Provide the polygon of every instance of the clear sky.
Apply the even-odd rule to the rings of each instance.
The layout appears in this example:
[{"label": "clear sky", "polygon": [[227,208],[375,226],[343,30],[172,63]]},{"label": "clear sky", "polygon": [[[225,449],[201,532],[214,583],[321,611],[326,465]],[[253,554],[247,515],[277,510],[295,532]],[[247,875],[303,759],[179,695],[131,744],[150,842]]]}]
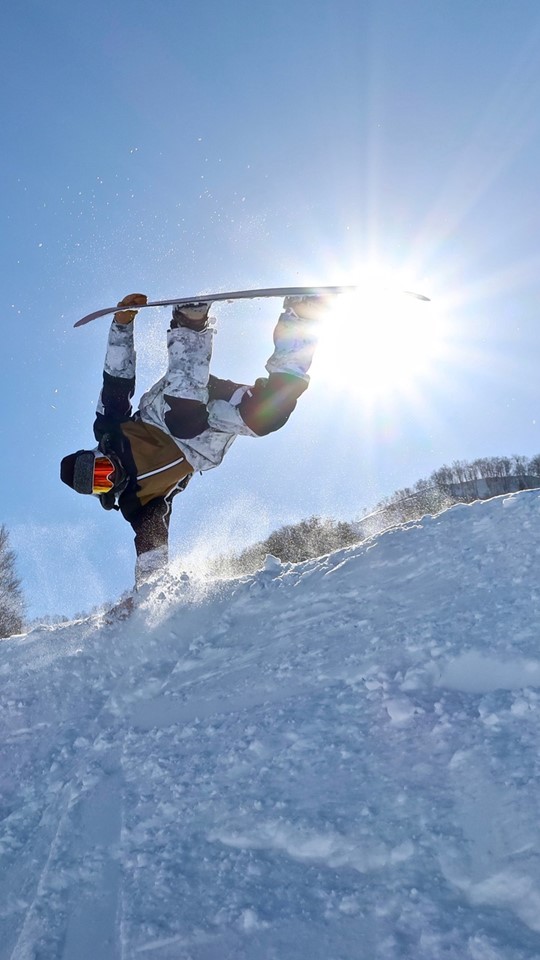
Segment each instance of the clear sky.
[{"label": "clear sky", "polygon": [[[432,324],[436,342],[411,354],[397,336],[416,316],[374,318],[369,303],[356,313],[353,330],[334,317],[331,344],[321,345],[309,392],[284,431],[258,442],[239,438],[220,468],[199,478],[174,502],[171,553],[180,561],[252,542],[281,524],[317,513],[351,520],[383,496],[460,457],[540,452],[538,280],[540,265],[538,178],[540,163],[540,8],[536,0],[331,0],[277,0],[272,4],[169,0],[81,3],[21,1],[2,12],[2,228],[1,232],[4,419],[0,519],[9,527],[31,614],[75,613],[131,587],[134,555],[130,527],[59,483],[58,464],[64,454],[92,443],[92,425],[109,321],[73,331],[77,317],[138,290],[155,299],[219,289],[310,283],[354,283],[370,266],[395,275],[398,286],[419,289],[433,299],[417,322]],[[264,372],[277,301],[219,308],[214,372],[248,382]],[[168,314],[146,311],[136,320],[139,394],[163,371]]]}]

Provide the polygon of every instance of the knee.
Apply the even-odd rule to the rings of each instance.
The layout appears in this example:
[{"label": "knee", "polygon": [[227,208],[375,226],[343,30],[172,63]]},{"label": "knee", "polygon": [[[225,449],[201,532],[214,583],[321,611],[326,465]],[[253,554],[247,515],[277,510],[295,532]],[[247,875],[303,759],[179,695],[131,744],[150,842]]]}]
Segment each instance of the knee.
[{"label": "knee", "polygon": [[200,401],[175,397],[165,394],[165,399],[169,408],[164,417],[165,424],[172,435],[180,439],[189,439],[195,437],[206,429],[208,425],[208,413],[206,405]]},{"label": "knee", "polygon": [[242,419],[251,430],[259,436],[264,436],[276,431],[284,425],[295,408],[297,400],[307,388],[308,384],[302,379],[290,374],[280,374],[276,373],[261,379],[243,396],[239,409]]}]

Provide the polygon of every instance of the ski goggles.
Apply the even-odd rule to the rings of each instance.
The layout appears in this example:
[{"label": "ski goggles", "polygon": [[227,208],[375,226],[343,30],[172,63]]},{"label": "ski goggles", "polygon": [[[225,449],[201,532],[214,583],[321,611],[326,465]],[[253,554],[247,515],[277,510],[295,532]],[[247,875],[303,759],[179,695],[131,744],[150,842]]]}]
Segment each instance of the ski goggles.
[{"label": "ski goggles", "polygon": [[114,483],[115,466],[109,458],[105,456],[95,457],[93,476],[92,494],[99,494],[106,493],[113,489]]},{"label": "ski goggles", "polygon": [[81,451],[76,457],[74,466],[73,479],[73,487],[78,493],[100,495],[112,490],[114,486],[115,466],[111,459],[96,451]]}]

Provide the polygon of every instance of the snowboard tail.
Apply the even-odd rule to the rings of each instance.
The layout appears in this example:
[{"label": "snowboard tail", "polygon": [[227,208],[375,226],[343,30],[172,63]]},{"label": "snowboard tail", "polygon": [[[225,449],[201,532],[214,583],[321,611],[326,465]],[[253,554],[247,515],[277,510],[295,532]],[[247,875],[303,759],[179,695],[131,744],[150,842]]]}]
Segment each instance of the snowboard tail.
[{"label": "snowboard tail", "polygon": [[[266,288],[205,294],[150,302],[137,307],[136,310],[154,307],[164,307],[202,302],[231,301],[247,299],[281,297],[290,296],[307,296],[347,294],[352,294],[362,289],[362,286],[352,285],[346,286],[309,286]],[[98,310],[83,317],[75,323],[73,327],[79,327],[101,317],[118,312],[121,308],[117,305]],[[429,298],[421,294],[410,291],[403,291],[403,294],[424,301],[429,301]]]}]

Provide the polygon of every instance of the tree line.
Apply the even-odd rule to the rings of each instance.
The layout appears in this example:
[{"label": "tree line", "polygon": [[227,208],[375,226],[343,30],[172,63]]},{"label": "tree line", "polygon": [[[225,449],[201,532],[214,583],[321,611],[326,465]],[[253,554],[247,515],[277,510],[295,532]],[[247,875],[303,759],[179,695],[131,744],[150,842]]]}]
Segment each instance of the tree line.
[{"label": "tree line", "polygon": [[[418,519],[427,514],[437,513],[457,503],[470,502],[516,490],[540,487],[540,454],[530,458],[517,455],[508,457],[483,457],[471,461],[457,460],[434,471],[429,477],[420,479],[410,487],[403,488],[384,498],[357,520],[348,522],[313,516],[298,523],[284,526],[271,533],[269,537],[235,554],[219,556],[212,565],[212,571],[217,575],[239,575],[253,572],[263,564],[266,556],[270,554],[283,562],[298,562],[314,558],[336,550],[360,543],[393,526]],[[478,488],[483,481],[483,489]]]},{"label": "tree line", "polygon": [[[516,490],[540,487],[540,454],[530,458],[518,455],[507,457],[483,457],[470,461],[456,460],[450,465],[443,465],[429,476],[382,499],[368,512],[355,521],[341,521],[315,516],[282,527],[272,532],[269,537],[235,554],[218,556],[212,564],[211,571],[216,576],[242,575],[259,569],[269,553],[283,562],[302,562],[359,543],[392,526],[418,519],[423,515],[439,512],[458,502],[469,502]],[[0,638],[22,632],[24,628],[24,601],[21,582],[16,572],[16,556],[10,546],[7,528],[2,524],[0,528]]]},{"label": "tree line", "polygon": [[444,465],[433,472],[429,477],[421,479],[411,486],[400,489],[382,500],[360,520],[362,530],[368,537],[390,526],[416,519],[428,513],[436,513],[460,502],[470,503],[478,499],[484,499],[510,492],[540,487],[540,454],[530,458],[514,454],[514,456],[484,457],[470,461],[456,460],[450,465]]}]

